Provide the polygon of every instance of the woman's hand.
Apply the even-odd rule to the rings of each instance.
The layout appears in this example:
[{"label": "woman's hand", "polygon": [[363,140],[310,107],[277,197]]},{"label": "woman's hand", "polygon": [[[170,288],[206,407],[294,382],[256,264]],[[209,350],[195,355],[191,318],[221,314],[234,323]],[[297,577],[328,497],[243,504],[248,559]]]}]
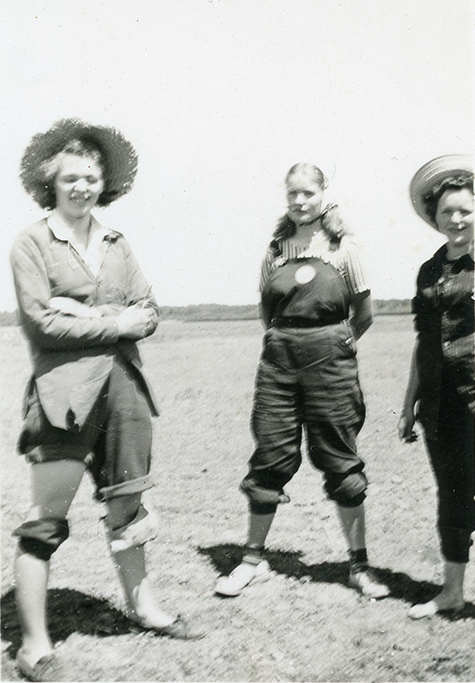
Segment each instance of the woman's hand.
[{"label": "woman's hand", "polygon": [[406,443],[410,443],[417,440],[417,435],[414,430],[415,418],[414,410],[411,408],[404,408],[399,419],[398,424],[398,434],[400,439]]},{"label": "woman's hand", "polygon": [[155,318],[156,314],[154,309],[150,307],[144,307],[140,304],[136,304],[125,309],[116,319],[119,332],[119,337],[135,340],[141,339],[149,335],[155,328]]},{"label": "woman's hand", "polygon": [[416,343],[412,356],[409,378],[400,418],[398,424],[398,430],[399,438],[406,443],[410,443],[417,440],[417,435],[414,430],[416,405],[420,397],[419,394],[420,389],[419,384],[419,378],[417,364],[417,356],[418,340]]}]

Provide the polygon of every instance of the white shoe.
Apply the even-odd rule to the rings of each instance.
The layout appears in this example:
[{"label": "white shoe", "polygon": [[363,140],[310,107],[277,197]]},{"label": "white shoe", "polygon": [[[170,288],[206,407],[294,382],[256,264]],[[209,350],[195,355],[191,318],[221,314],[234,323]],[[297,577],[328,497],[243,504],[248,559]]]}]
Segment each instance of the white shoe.
[{"label": "white shoe", "polygon": [[375,577],[373,573],[369,568],[366,568],[356,572],[350,572],[349,581],[349,586],[355,589],[364,596],[374,600],[382,599],[390,595],[390,589],[384,584],[380,583]]},{"label": "white shoe", "polygon": [[229,576],[225,576],[220,578],[215,588],[215,592],[221,595],[232,597],[238,596],[245,587],[253,583],[264,582],[271,578],[272,574],[270,567],[267,561],[263,560],[259,564],[254,565],[247,562],[243,562],[234,569]]},{"label": "white shoe", "polygon": [[413,605],[408,612],[408,616],[412,619],[432,618],[439,612],[444,612],[452,616],[456,616],[464,609],[465,603],[463,602],[456,604],[451,607],[443,608],[439,606],[436,600],[433,600],[426,603],[421,603]]},{"label": "white shoe", "polygon": [[407,615],[412,619],[416,620],[424,618],[432,618],[436,614],[438,610],[437,605],[434,600],[429,602],[416,604],[411,607]]}]

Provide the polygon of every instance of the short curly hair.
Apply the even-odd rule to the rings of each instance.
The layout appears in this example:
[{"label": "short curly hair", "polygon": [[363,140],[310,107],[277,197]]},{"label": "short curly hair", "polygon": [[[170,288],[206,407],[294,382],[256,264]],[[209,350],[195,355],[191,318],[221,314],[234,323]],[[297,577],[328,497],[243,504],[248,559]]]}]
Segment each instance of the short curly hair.
[{"label": "short curly hair", "polygon": [[43,209],[55,209],[56,199],[54,184],[62,157],[66,154],[92,157],[101,167],[104,183],[104,189],[97,201],[97,206],[107,206],[131,190],[137,171],[138,157],[131,143],[126,140],[120,132],[110,127],[90,125],[77,119],[64,119],[57,122],[46,132],[35,135],[23,154],[20,169],[20,178],[25,189]]},{"label": "short curly hair", "polygon": [[463,189],[468,189],[473,193],[474,190],[473,185],[473,174],[464,174],[446,178],[441,182],[435,185],[428,194],[423,197],[423,201],[425,206],[428,217],[435,223],[438,205],[439,202],[444,193],[448,190],[452,190],[457,191]]}]

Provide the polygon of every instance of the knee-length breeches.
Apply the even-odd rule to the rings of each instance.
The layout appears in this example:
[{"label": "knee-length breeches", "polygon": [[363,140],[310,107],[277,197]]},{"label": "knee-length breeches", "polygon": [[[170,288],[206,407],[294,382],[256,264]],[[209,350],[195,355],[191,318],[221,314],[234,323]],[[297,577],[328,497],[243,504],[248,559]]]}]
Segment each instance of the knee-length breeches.
[{"label": "knee-length breeches", "polygon": [[[81,430],[62,430],[50,424],[42,407],[36,390],[29,396],[29,407],[20,438],[20,452],[24,452],[31,463],[39,463],[71,459],[84,462],[94,479],[97,500],[108,501],[114,498],[141,493],[153,486],[150,475],[152,432],[150,407],[133,368],[116,355],[109,377],[89,415],[87,422]],[[43,517],[23,523],[12,534],[19,537],[22,550],[46,561],[69,536],[69,527],[67,519]],[[144,543],[154,537],[156,533],[154,521],[138,500],[135,507],[130,509],[131,519],[120,527],[110,527],[111,550],[115,552]]]},{"label": "knee-length breeches", "polygon": [[347,506],[359,505],[364,498],[367,481],[363,473],[364,463],[357,454],[356,438],[364,422],[365,408],[358,378],[355,343],[349,323],[343,323],[316,328],[294,329],[270,328],[265,335],[263,353],[258,367],[251,425],[256,444],[256,448],[249,462],[249,473],[242,484],[242,488],[252,501],[259,501],[259,489],[278,491],[288,482],[300,467],[302,430],[306,428],[309,456],[313,465],[324,473],[326,490],[329,497]]},{"label": "knee-length breeches", "polygon": [[153,486],[150,475],[152,436],[151,414],[147,399],[131,366],[116,355],[110,375],[90,414],[86,423],[81,430],[66,431],[52,426],[47,419],[36,391],[30,396],[30,405],[20,437],[20,452],[26,454],[31,463],[69,459],[85,462],[95,482],[97,499],[106,500],[116,496],[145,491]]}]

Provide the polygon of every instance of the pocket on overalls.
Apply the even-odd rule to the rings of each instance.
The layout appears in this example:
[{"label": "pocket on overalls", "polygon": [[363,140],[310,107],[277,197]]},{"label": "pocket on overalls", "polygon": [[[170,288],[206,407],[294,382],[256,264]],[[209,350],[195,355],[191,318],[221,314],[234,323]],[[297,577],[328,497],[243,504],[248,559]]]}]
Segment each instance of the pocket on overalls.
[{"label": "pocket on overalls", "polygon": [[281,368],[285,370],[289,369],[288,353],[285,342],[279,337],[279,332],[274,328],[269,328],[264,335],[262,352],[261,356],[261,360],[275,367]]},{"label": "pocket on overalls", "polygon": [[350,324],[343,326],[336,331],[337,338],[336,343],[337,357],[345,359],[355,358],[357,353],[357,348],[356,341],[353,335]]}]

